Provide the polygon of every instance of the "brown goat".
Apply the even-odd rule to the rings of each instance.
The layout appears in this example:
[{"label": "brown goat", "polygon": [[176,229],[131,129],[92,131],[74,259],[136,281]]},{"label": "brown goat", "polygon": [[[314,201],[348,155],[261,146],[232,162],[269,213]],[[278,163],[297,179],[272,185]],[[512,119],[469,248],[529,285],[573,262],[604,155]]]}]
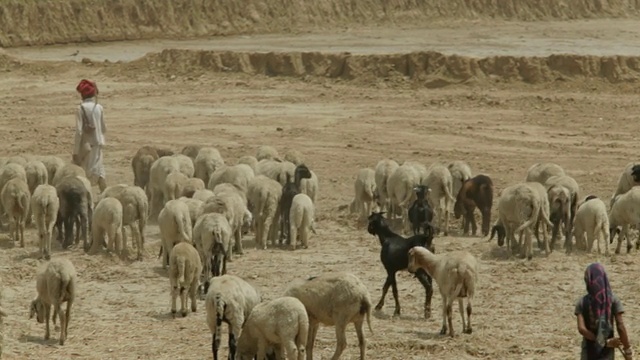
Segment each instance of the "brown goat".
[{"label": "brown goat", "polygon": [[463,225],[463,231],[466,236],[469,230],[469,224],[472,228],[472,233],[475,237],[477,231],[477,227],[474,216],[474,211],[476,207],[480,210],[482,217],[482,232],[483,236],[488,236],[490,228],[491,210],[493,199],[493,184],[491,179],[485,175],[478,175],[465,181],[462,185],[455,202],[454,209],[454,215],[457,220],[464,214]]}]

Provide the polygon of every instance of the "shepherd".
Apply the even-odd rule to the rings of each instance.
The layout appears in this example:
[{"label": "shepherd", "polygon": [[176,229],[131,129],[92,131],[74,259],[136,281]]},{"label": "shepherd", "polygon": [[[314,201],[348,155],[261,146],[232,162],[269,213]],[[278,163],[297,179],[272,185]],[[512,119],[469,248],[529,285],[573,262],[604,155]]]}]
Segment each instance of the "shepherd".
[{"label": "shepherd", "polygon": [[[575,311],[577,318],[577,325],[579,333],[583,336],[581,356],[580,360],[614,360],[615,348],[619,348],[626,360],[632,359],[632,351],[629,341],[627,331],[622,318],[624,311],[621,301],[613,294],[603,265],[597,262],[589,265],[585,271],[584,280],[586,284],[587,294],[580,298],[576,304]],[[614,337],[614,321],[618,332],[619,337]]]},{"label": "shepherd", "polygon": [[105,144],[105,138],[106,128],[103,116],[103,106],[97,102],[98,89],[96,83],[86,79],[82,79],[75,89],[80,93],[82,101],[76,113],[76,120],[75,143],[72,157],[73,163],[82,167],[93,185],[97,182],[101,193],[106,187],[106,175],[103,163],[103,154],[102,149]]}]

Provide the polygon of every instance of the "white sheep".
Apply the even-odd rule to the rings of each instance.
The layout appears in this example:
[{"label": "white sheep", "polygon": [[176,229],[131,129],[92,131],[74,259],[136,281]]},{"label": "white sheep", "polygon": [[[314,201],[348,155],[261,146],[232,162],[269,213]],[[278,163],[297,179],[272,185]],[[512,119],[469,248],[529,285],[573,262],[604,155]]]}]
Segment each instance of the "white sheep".
[{"label": "white sheep", "polygon": [[309,319],[304,304],[294,297],[281,297],[256,305],[243,326],[242,332],[237,342],[236,360],[253,360],[256,355],[258,359],[265,359],[268,345],[276,345],[281,349],[277,355],[280,359],[297,360],[304,360],[305,356],[309,329]]},{"label": "white sheep", "polygon": [[37,186],[31,198],[31,207],[39,237],[39,245],[42,257],[47,260],[50,260],[51,246],[51,240],[54,226],[56,222],[60,205],[60,202],[58,197],[56,188],[47,184]]},{"label": "white sheep", "polygon": [[267,160],[274,160],[279,159],[279,155],[277,150],[271,146],[265,145],[258,147],[256,154],[256,159],[259,161],[266,159]]},{"label": "white sheep", "polygon": [[85,170],[81,167],[77,165],[69,163],[70,164],[66,164],[56,172],[51,184],[56,187],[61,183],[64,178],[70,177],[81,176],[86,178],[86,174]]},{"label": "white sheep", "polygon": [[156,220],[161,209],[168,200],[164,199],[163,189],[165,184],[166,177],[171,173],[175,171],[179,171],[180,169],[178,161],[173,156],[159,157],[152,165],[150,169],[150,177],[148,185],[148,190],[150,206],[150,220]]},{"label": "white sheep", "polygon": [[251,167],[254,172],[255,172],[256,166],[258,162],[258,161],[254,156],[248,155],[246,155],[241,157],[237,160],[236,164],[245,164]]},{"label": "white sheep", "polygon": [[248,204],[247,197],[247,195],[240,189],[236,186],[232,184],[228,183],[220,183],[213,188],[212,191],[214,195],[217,195],[225,193],[231,193],[236,194],[242,198],[243,202],[243,203]]},{"label": "white sheep", "polygon": [[194,199],[201,200],[199,201],[205,202],[210,198],[215,196],[215,195],[212,190],[206,189],[202,189],[204,190],[199,190],[195,191],[192,197]]},{"label": "white sheep", "polygon": [[28,161],[27,160],[24,156],[16,155],[14,156],[10,156],[10,157],[6,159],[6,164],[15,164],[19,165],[23,167],[27,164]]},{"label": "white sheep", "polygon": [[257,290],[250,284],[241,278],[236,276],[229,274],[210,278],[210,287],[204,289],[206,293],[205,304],[207,314],[206,318],[208,326],[212,335],[212,353],[215,360],[220,346],[221,336],[220,332],[222,322],[227,322],[229,331],[229,359],[234,359],[236,352],[236,343],[241,333],[243,325],[255,306],[261,301],[261,296]]},{"label": "white sheep", "polygon": [[57,172],[65,165],[65,161],[60,158],[56,156],[44,156],[39,159],[45,166],[47,170],[48,176],[47,175],[48,182],[51,186],[53,184],[53,180]]},{"label": "white sheep", "polygon": [[354,191],[355,195],[350,205],[349,209],[351,213],[360,212],[359,219],[361,221],[366,221],[366,220],[373,210],[377,199],[377,191],[375,177],[375,171],[370,168],[363,168],[358,171],[356,175],[356,179],[354,183]]},{"label": "white sheep", "polygon": [[26,218],[30,210],[30,199],[31,197],[27,183],[23,180],[19,178],[15,178],[10,180],[5,184],[0,193],[0,198],[2,205],[10,219],[10,233],[14,243],[20,240],[20,246],[25,248],[24,237]]},{"label": "white sheep", "polygon": [[91,228],[93,240],[91,249],[89,253],[93,254],[98,250],[100,245],[102,245],[105,234],[108,239],[108,251],[114,251],[118,256],[123,256],[122,237],[123,239],[123,208],[121,203],[118,199],[110,197],[105,197],[99,201],[94,210],[93,215]]},{"label": "white sheep", "polygon": [[214,173],[216,169],[217,169],[225,164],[224,160],[217,149],[210,147],[205,147],[200,150],[194,161],[195,173],[195,177],[199,178],[203,181],[205,185],[209,183],[210,176]]},{"label": "white sheep", "polygon": [[[194,227],[193,234],[193,241],[202,260],[205,279],[205,287],[208,282],[209,277],[213,272],[213,276],[218,276],[226,274],[226,267],[227,261],[232,262],[231,240],[232,236],[232,229],[228,221],[224,215],[217,213],[207,213],[199,217]],[[214,269],[210,268],[213,261]]]},{"label": "white sheep", "polygon": [[[624,194],[618,195],[614,198],[613,204],[608,214],[610,234],[610,243],[615,239],[616,230],[620,225],[623,229],[619,234],[619,238],[615,253],[619,255],[622,240],[626,237],[627,245],[627,252],[630,252],[631,248],[629,232],[629,226],[640,223],[640,187],[634,186]],[[636,245],[640,244],[640,239],[639,239]]]},{"label": "white sheep", "polygon": [[219,168],[211,175],[207,188],[213,190],[218,184],[227,183],[234,185],[246,196],[249,183],[255,176],[253,171],[249,165],[243,164],[237,164],[239,165],[227,166],[223,166]]},{"label": "white sheep", "polygon": [[[616,190],[612,196],[610,200],[610,206],[612,206],[615,197],[622,194],[626,193],[628,190],[637,185],[640,185],[640,182],[635,180],[635,176],[638,176],[640,181],[640,174],[639,172],[640,162],[629,162],[625,167],[621,173],[619,177],[617,186]],[[634,170],[636,171],[634,176]]]},{"label": "white sheep", "polygon": [[190,215],[188,206],[183,202],[179,200],[170,200],[165,205],[158,217],[158,222],[161,238],[161,242],[160,255],[164,250],[163,268],[165,269],[169,262],[169,255],[174,245],[180,242],[192,242],[192,229]]},{"label": "white sheep", "polygon": [[308,246],[308,239],[311,231],[315,232],[314,225],[314,207],[311,198],[305,194],[299,193],[293,197],[290,213],[289,231],[291,238],[291,245],[293,250],[295,250],[297,241],[297,236],[299,232],[302,246],[306,249]]},{"label": "white sheep", "polygon": [[136,153],[132,159],[131,164],[134,177],[134,185],[140,187],[146,191],[150,180],[150,169],[152,165],[159,157],[156,148],[149,146],[142,146]]},{"label": "white sheep", "polygon": [[185,186],[189,179],[188,177],[179,171],[173,171],[166,177],[165,182],[163,189],[163,196],[166,201],[173,200],[178,198],[182,196],[182,192]]},{"label": "white sheep", "polygon": [[143,258],[145,238],[144,233],[149,215],[149,203],[144,190],[138,186],[129,186],[125,184],[118,184],[106,188],[100,196],[102,198],[109,197],[113,197],[119,200],[122,205],[123,211],[122,247],[123,257],[128,257],[127,238],[124,226],[129,226],[132,234],[132,243],[137,249],[137,260],[141,262]]},{"label": "white sheep", "polygon": [[395,214],[400,214],[402,219],[402,228],[404,231],[408,231],[410,223],[408,217],[408,209],[415,195],[413,190],[416,185],[419,185],[421,180],[419,172],[412,166],[408,164],[402,164],[392,173],[387,182],[387,194],[389,197],[390,206],[393,207],[396,212]]},{"label": "white sheep", "polygon": [[[56,321],[55,317],[58,313],[60,322],[60,333],[59,344],[64,345],[68,330],[71,308],[75,298],[75,293],[77,277],[76,269],[68,259],[64,258],[54,258],[39,268],[36,277],[36,281],[37,297],[31,301],[30,308],[30,319],[36,316],[37,322],[42,323],[46,321],[46,330],[44,340],[50,339],[50,315],[51,306],[54,306],[53,318],[54,326]],[[61,307],[64,302],[66,302],[66,313]]]},{"label": "white sheep", "polygon": [[261,249],[267,249],[267,239],[271,239],[271,244],[275,246],[277,227],[279,223],[279,218],[278,207],[282,193],[282,186],[278,182],[263,175],[258,175],[250,182],[247,194],[249,202],[253,205],[253,216],[255,227],[256,248]]},{"label": "white sheep", "polygon": [[472,177],[471,169],[469,165],[463,161],[456,160],[448,163],[447,166],[449,170],[453,180],[452,193],[455,197],[459,192],[464,182]]},{"label": "white sheep", "polygon": [[182,151],[181,149],[181,154],[187,156],[193,160],[196,158],[199,152],[203,147],[199,145],[190,144],[183,147]]},{"label": "white sheep", "polygon": [[27,183],[31,194],[32,194],[38,185],[48,184],[48,174],[46,166],[40,161],[30,161],[24,167],[27,179]]},{"label": "white sheep", "polygon": [[204,202],[200,200],[191,198],[184,197],[180,197],[178,200],[182,201],[188,206],[191,220],[192,224],[192,227],[194,227],[197,220],[202,214]]},{"label": "white sheep", "polygon": [[175,245],[170,252],[169,261],[169,275],[171,290],[171,312],[174,318],[176,314],[176,299],[180,294],[181,306],[181,313],[183,317],[187,317],[187,293],[191,301],[191,308],[192,312],[197,312],[197,306],[196,298],[199,286],[199,277],[202,271],[202,265],[200,257],[197,250],[190,243],[182,242]]},{"label": "white sheep", "polygon": [[189,178],[193,177],[195,172],[195,168],[193,160],[189,157],[185,155],[181,154],[175,154],[171,157],[175,158],[178,163],[179,167],[179,171]]},{"label": "white sheep", "polygon": [[[24,182],[27,182],[26,172],[23,166],[15,163],[8,163],[0,167],[0,191],[4,188],[5,184],[12,179],[17,178],[24,180]],[[0,216],[4,217],[6,212],[2,206],[2,204],[0,201]]]},{"label": "white sheep", "polygon": [[206,187],[204,183],[201,179],[197,178],[188,178],[183,184],[182,193],[181,191],[180,197],[184,196],[190,198],[194,195],[196,191],[200,190],[204,190]]},{"label": "white sheep", "polygon": [[391,216],[395,213],[391,207],[392,206],[389,197],[387,190],[387,184],[388,180],[396,169],[400,166],[396,161],[389,159],[384,159],[379,161],[376,165],[375,170],[375,180],[381,211],[387,211]]},{"label": "white sheep", "polygon": [[246,205],[246,200],[241,197],[237,192],[227,191],[229,192],[222,192],[209,199],[204,203],[203,210],[203,214],[214,212],[224,214],[232,228],[235,240],[235,244],[234,249],[237,254],[243,254],[242,239],[243,229],[250,227],[252,220],[252,216]]},{"label": "white sheep", "polygon": [[278,181],[281,185],[285,186],[287,179],[287,173],[292,180],[293,180],[296,167],[293,163],[286,161],[280,161],[264,159],[259,161],[255,168],[255,175],[264,175],[274,180]]},{"label": "white sheep", "polygon": [[[435,281],[442,297],[443,309],[443,322],[440,334],[445,336],[448,327],[450,336],[454,337],[454,330],[452,324],[452,306],[454,301],[458,300],[463,326],[462,332],[468,334],[472,333],[471,319],[472,303],[474,297],[478,275],[478,263],[475,257],[466,251],[456,251],[439,254],[435,254],[423,247],[417,246],[409,250],[408,272],[414,273],[420,268],[427,272]],[[463,310],[463,298],[467,298],[467,322]]]},{"label": "white sheep", "polygon": [[313,359],[313,348],[317,332],[320,325],[335,326],[337,344],[332,359],[338,359],[347,346],[347,341],[345,331],[348,324],[353,323],[357,333],[361,360],[365,360],[366,342],[363,330],[365,318],[371,332],[370,316],[372,306],[369,292],[363,282],[353,274],[346,272],[333,272],[319,275],[300,282],[294,283],[286,289],[283,295],[297,298],[305,305],[309,319],[309,330],[306,351],[307,360]]},{"label": "white sheep", "polygon": [[429,190],[427,198],[437,218],[438,227],[443,229],[443,234],[447,237],[449,228],[449,217],[452,207],[456,200],[453,194],[453,179],[449,170],[445,165],[435,163],[429,167],[428,172],[421,184],[428,186]]},{"label": "white sheep", "polygon": [[284,156],[284,160],[292,163],[297,166],[298,165],[303,164],[305,163],[305,159],[301,152],[297,151],[299,150],[292,149],[291,150],[287,150]]},{"label": "white sheep", "polygon": [[[545,241],[548,244],[550,240],[548,234],[550,221],[550,212],[551,210],[547,190],[544,185],[538,182],[524,182],[529,186],[536,191],[541,204],[540,208],[540,212],[536,226],[536,237],[538,241],[538,244],[541,249],[546,249]],[[538,231],[538,226],[541,231],[543,236],[543,241],[544,242],[540,243]],[[519,237],[522,238],[522,232]],[[550,249],[551,252],[554,249]]]},{"label": "white sheep", "polygon": [[[569,252],[571,249],[571,238],[572,230],[571,228],[574,221],[579,196],[580,188],[576,180],[569,176],[565,175],[561,175],[557,176],[551,176],[547,178],[545,184],[547,191],[555,186],[561,186],[568,190],[570,197],[568,213],[563,214],[569,219],[564,223],[566,234],[565,246]],[[554,237],[552,237],[552,246],[555,244]]]},{"label": "white sheep", "polygon": [[[597,250],[599,255],[601,251],[600,241],[604,241],[605,255],[609,255],[609,221],[606,204],[600,198],[591,198],[580,205],[576,212],[573,229],[573,233],[576,239],[576,243],[577,247],[581,247],[590,253],[594,240],[597,240]],[[587,240],[585,243],[585,232]]]},{"label": "white sheep", "polygon": [[560,166],[554,163],[535,163],[527,169],[527,174],[524,182],[538,182],[542,184],[546,183],[548,178],[552,176],[560,176],[565,175],[564,169]]}]

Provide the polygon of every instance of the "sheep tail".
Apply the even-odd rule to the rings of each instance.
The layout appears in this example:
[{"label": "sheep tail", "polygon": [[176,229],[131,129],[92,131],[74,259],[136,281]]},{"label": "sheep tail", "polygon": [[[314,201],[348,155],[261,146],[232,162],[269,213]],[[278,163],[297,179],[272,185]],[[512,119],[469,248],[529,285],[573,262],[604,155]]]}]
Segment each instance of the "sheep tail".
[{"label": "sheep tail", "polygon": [[216,318],[216,323],[215,338],[220,339],[220,330],[225,316],[224,314],[226,305],[222,299],[221,298],[220,293],[216,293],[215,296]]},{"label": "sheep tail", "polygon": [[453,191],[452,187],[452,183],[447,183],[449,184],[443,184],[443,189],[447,198],[449,199],[451,203],[455,203],[456,202],[456,198],[454,197],[452,193]]},{"label": "sheep tail", "polygon": [[532,209],[531,214],[528,220],[518,227],[515,232],[518,233],[529,227],[530,227],[536,223],[538,219],[540,211],[540,203],[539,201],[535,201],[530,205]]},{"label": "sheep tail", "polygon": [[185,222],[183,220],[185,219],[180,218],[176,218],[175,220],[177,227],[178,231],[182,238],[184,242],[190,242],[190,240],[186,230]]},{"label": "sheep tail", "polygon": [[180,256],[176,257],[176,263],[178,271],[178,276],[177,281],[180,286],[183,287],[185,280],[185,261],[184,257]]}]

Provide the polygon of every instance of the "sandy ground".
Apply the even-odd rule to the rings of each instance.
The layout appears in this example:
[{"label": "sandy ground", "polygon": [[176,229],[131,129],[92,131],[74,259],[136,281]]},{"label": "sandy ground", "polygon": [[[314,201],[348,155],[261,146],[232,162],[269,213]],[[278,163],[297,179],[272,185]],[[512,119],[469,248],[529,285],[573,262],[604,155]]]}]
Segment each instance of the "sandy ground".
[{"label": "sandy ground", "polygon": [[[435,161],[466,160],[475,173],[492,176],[497,193],[506,186],[523,180],[527,168],[535,162],[554,161],[581,184],[582,195],[595,194],[608,201],[622,167],[636,156],[637,90],[632,84],[616,87],[598,81],[547,85],[499,84],[449,87],[435,90],[378,82],[363,86],[323,79],[299,79],[213,73],[194,78],[179,77],[174,80],[123,73],[107,79],[99,68],[53,63],[4,73],[0,78],[0,153],[7,156],[17,154],[53,154],[70,159],[76,80],[85,77],[98,79],[108,128],[105,160],[110,184],[133,182],[129,160],[141,145],[163,145],[178,150],[189,143],[216,146],[229,163],[265,144],[301,151],[320,180],[316,235],[311,238],[310,249],[256,251],[251,234],[245,238],[246,254],[230,264],[229,272],[250,279],[269,299],[279,296],[291,280],[329,271],[352,271],[366,283],[374,303],[379,299],[386,273],[379,261],[379,242],[339,207],[351,202],[355,172],[362,167],[373,167],[383,157],[419,161],[427,165]],[[638,324],[640,306],[632,300],[640,287],[633,279],[640,267],[635,251],[630,255],[564,254],[560,247],[547,258],[536,249],[532,262],[509,257],[507,251],[481,237],[462,237],[454,235],[434,239],[438,253],[464,248],[480,258],[481,269],[473,317],[474,333],[451,339],[439,336],[441,300],[436,289],[431,320],[421,319],[424,292],[418,282],[406,273],[398,273],[402,317],[393,319],[393,299],[389,293],[384,309],[373,316],[374,335],[368,332],[368,359],[576,359],[580,339],[572,310],[576,299],[584,293],[583,270],[592,261],[602,261],[608,269],[612,286],[625,305],[627,324],[634,345],[640,335]],[[211,336],[206,324],[203,302],[186,318],[170,319],[169,279],[156,258],[159,245],[158,226],[147,227],[147,244],[144,262],[116,260],[107,255],[91,256],[55,248],[54,256],[72,258],[80,278],[66,345],[57,345],[58,331],[53,331],[51,340],[43,341],[44,326],[28,319],[28,305],[35,293],[36,233],[30,228],[25,249],[13,247],[5,231],[0,238],[0,272],[4,289],[4,306],[11,314],[5,321],[5,359],[210,359]],[[460,52],[502,51],[521,47],[545,27],[538,24],[512,24],[484,44],[481,30],[474,41],[470,29],[423,30],[440,35],[434,41],[453,50],[461,42]],[[578,24],[573,33],[564,34],[561,26],[549,30],[551,39],[540,51],[614,51],[613,35],[621,21],[612,21],[600,27],[612,29],[588,45],[580,45]],[[6,50],[28,58],[49,57],[55,59],[75,48],[99,58],[113,44],[84,47]],[[321,328],[316,345],[316,359],[329,359],[336,344],[332,328]],[[155,42],[143,46],[127,45],[114,58],[131,58],[165,43]],[[270,36],[271,41],[248,39],[233,46],[248,46],[251,41],[262,42],[261,49],[282,49],[283,41]],[[344,359],[357,359],[357,339],[350,327]],[[396,36],[399,42],[421,32],[414,29]],[[303,35],[317,40],[308,47],[329,43],[319,35]],[[637,38],[638,33],[632,25],[621,36]],[[454,309],[454,326],[461,331],[460,315]],[[357,42],[343,33],[343,46]],[[211,46],[232,46],[230,39]],[[575,47],[561,48],[563,41],[571,41]],[[360,49],[375,41],[363,39]],[[387,45],[396,40],[381,35]],[[433,46],[418,41],[411,46]],[[221,353],[226,357],[226,335]],[[623,51],[636,51],[629,44]]]}]

